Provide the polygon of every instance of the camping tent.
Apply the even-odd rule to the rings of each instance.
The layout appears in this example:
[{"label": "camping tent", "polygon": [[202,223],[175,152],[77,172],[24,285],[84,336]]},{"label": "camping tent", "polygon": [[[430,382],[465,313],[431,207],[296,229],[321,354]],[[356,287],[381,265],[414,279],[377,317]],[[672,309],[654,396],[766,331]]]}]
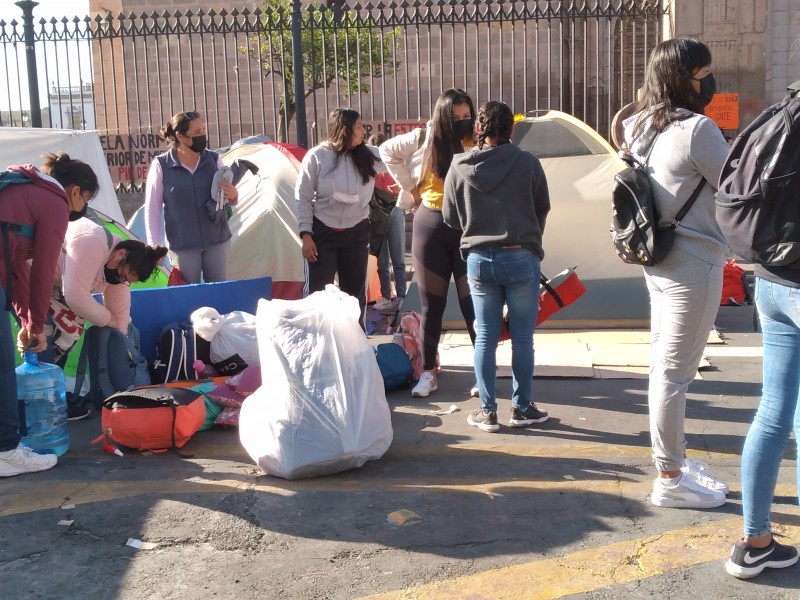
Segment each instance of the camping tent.
[{"label": "camping tent", "polygon": [[[247,172],[237,184],[239,199],[229,223],[233,235],[231,252],[228,264],[228,280],[254,279],[266,276],[272,278],[272,297],[283,299],[302,299],[305,278],[304,265],[295,212],[294,189],[304,149],[296,145],[269,142],[265,144],[244,144],[221,156],[224,163],[230,164],[237,159],[251,161],[258,169],[257,175]],[[133,233],[142,239],[146,238],[143,208],[139,208],[127,225]]]},{"label": "camping tent", "polygon": [[250,279],[266,276],[272,277],[272,297],[283,299],[302,299],[305,278],[304,266],[295,211],[294,188],[305,149],[295,145],[276,143],[239,145],[222,156],[223,163],[229,164],[238,159],[250,161],[258,167],[258,174],[247,173],[237,185],[239,199],[229,223],[233,236],[228,269],[228,279]]},{"label": "camping tent", "polygon": [[98,193],[90,206],[119,222],[125,222],[120,208],[97,131],[86,131],[36,128],[0,127],[0,169],[4,169],[13,164],[32,164],[39,167],[44,161],[44,156],[50,152],[66,152],[72,158],[80,159],[90,165],[98,177],[99,185]]},{"label": "camping tent", "polygon": [[548,180],[551,202],[551,211],[548,217],[543,242],[546,257],[541,265],[543,273],[551,276],[568,267],[575,267],[588,291],[578,302],[553,316],[553,320],[576,320],[600,323],[640,321],[649,318],[649,300],[641,268],[623,263],[617,256],[610,241],[611,193],[614,177],[625,165],[611,146],[594,130],[582,121],[562,112],[551,111],[542,116],[523,119],[515,124],[512,142],[534,154],[540,159]]},{"label": "camping tent", "polygon": [[[641,268],[623,263],[617,256],[610,241],[611,193],[614,175],[626,166],[613,148],[595,131],[585,123],[565,113],[552,110],[541,116],[525,118],[515,124],[512,142],[540,158],[548,182],[551,205],[543,240],[545,258],[542,264],[542,274],[552,277],[568,267],[574,267],[588,290],[577,302],[552,316],[547,324],[563,326],[572,321],[594,326],[627,325],[641,325],[649,316],[649,300]],[[454,287],[451,281],[444,321],[447,328],[464,327]],[[403,310],[420,310],[416,284],[412,282]]]}]

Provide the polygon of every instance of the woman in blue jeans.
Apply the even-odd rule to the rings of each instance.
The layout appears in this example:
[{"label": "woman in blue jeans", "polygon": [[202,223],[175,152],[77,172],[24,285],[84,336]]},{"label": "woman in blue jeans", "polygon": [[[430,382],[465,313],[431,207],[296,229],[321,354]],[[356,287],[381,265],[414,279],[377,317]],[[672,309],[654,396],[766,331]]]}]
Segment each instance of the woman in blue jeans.
[{"label": "woman in blue jeans", "polygon": [[550,204],[547,181],[539,160],[531,154],[510,143],[514,121],[511,109],[501,102],[491,101],[483,105],[478,114],[478,146],[454,158],[444,184],[443,219],[448,226],[462,231],[460,247],[467,263],[467,275],[476,317],[476,334],[474,359],[481,409],[470,413],[467,423],[487,432],[498,432],[496,388],[496,350],[499,339],[504,305],[508,305],[509,323],[512,346],[512,406],[509,424],[513,427],[523,427],[548,420],[547,412],[538,410],[532,400],[532,380],[534,367],[533,336],[537,316],[540,276],[540,262],[543,257],[542,236]]},{"label": "woman in blue jeans", "polygon": [[[798,550],[794,547],[780,544],[772,537],[770,513],[780,465],[792,428],[796,438],[800,439],[800,367],[800,271],[789,268],[768,268],[756,266],[756,303],[761,324],[763,345],[763,376],[762,397],[755,417],[746,437],[742,457],[742,502],[744,521],[744,537],[735,543],[726,566],[728,573],[738,578],[745,579],[757,576],[766,568],[785,568],[798,562]],[[798,482],[800,482],[800,460],[798,460]]]}]

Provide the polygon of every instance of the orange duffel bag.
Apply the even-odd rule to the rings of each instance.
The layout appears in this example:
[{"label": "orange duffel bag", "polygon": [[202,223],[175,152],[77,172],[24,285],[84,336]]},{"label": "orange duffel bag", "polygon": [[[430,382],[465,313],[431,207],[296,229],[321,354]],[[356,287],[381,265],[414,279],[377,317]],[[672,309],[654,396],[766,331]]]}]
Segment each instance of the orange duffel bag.
[{"label": "orange duffel bag", "polygon": [[116,393],[104,401],[102,411],[102,430],[106,437],[121,445],[140,450],[154,450],[183,447],[204,423],[206,415],[204,396],[199,392],[184,388],[160,387],[146,387]]}]

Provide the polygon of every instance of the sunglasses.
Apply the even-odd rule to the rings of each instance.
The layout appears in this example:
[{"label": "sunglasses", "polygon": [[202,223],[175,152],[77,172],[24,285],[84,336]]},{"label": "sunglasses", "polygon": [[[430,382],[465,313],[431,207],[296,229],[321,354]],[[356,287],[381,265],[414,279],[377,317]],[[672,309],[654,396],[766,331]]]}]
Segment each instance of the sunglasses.
[{"label": "sunglasses", "polygon": [[181,127],[182,125],[198,118],[201,116],[199,112],[195,111],[190,111],[185,113],[181,119],[180,123]]}]

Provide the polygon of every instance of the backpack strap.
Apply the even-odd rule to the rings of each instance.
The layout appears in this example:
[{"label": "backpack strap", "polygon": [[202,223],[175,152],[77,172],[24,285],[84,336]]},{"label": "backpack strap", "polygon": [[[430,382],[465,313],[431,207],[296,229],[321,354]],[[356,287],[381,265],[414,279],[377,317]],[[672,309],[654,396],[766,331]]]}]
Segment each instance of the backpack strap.
[{"label": "backpack strap", "polygon": [[[88,360],[88,342],[86,334],[84,338],[76,369],[75,386],[73,394],[76,398],[80,398],[80,393],[85,377]],[[91,328],[87,328],[87,332]]]},{"label": "backpack strap", "polygon": [[418,149],[422,147],[424,144],[426,139],[427,129],[427,124],[425,127],[419,128],[421,129],[420,136],[418,139]]},{"label": "backpack strap", "polygon": [[695,189],[689,198],[676,215],[671,226],[676,227],[688,212],[699,196],[700,193],[706,182],[706,178],[702,178],[701,181]]},{"label": "backpack strap", "polygon": [[787,87],[787,94],[784,99],[788,100],[792,99],[796,97],[800,94],[800,79]]}]

